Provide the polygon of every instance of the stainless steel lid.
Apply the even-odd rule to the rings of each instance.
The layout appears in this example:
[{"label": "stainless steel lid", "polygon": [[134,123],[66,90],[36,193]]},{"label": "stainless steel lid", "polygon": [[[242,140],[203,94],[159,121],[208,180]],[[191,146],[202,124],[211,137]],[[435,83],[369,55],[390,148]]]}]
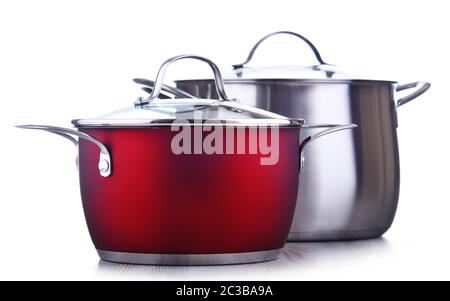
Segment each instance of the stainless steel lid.
[{"label": "stainless steel lid", "polygon": [[[334,65],[326,63],[322,58],[318,50],[308,39],[301,35],[294,32],[286,31],[278,31],[265,36],[257,42],[251,50],[246,60],[242,63],[233,65],[233,70],[223,76],[226,82],[237,80],[241,81],[244,80],[254,81],[265,80],[276,80],[281,79],[285,80],[312,81],[360,81],[383,82],[394,82],[383,80],[373,79],[343,71]],[[281,34],[286,34],[294,36],[305,42],[311,49],[318,63],[310,66],[298,65],[263,67],[253,68],[246,65],[251,61],[256,50],[266,39]]]},{"label": "stainless steel lid", "polygon": [[225,81],[234,80],[256,80],[265,79],[310,80],[365,80],[365,78],[360,76],[355,75],[341,71],[336,66],[327,64],[319,64],[321,65],[307,66],[288,66],[266,67],[262,67],[254,68],[245,66],[236,68],[231,72],[230,72],[225,75]]},{"label": "stainless steel lid", "polygon": [[[250,126],[293,126],[298,127],[304,124],[303,120],[289,118],[251,106],[240,104],[238,100],[230,100],[225,93],[222,77],[218,68],[213,62],[203,57],[192,55],[180,55],[172,58],[163,63],[159,70],[155,81],[153,90],[148,98],[139,97],[134,106],[120,110],[92,119],[77,119],[72,121],[75,126],[80,127],[140,127],[165,126],[189,124],[190,125],[211,125]],[[220,100],[214,99],[181,98],[171,99],[158,99],[163,87],[163,80],[166,69],[172,63],[178,60],[187,58],[196,59],[208,63],[214,73],[217,92]]]}]

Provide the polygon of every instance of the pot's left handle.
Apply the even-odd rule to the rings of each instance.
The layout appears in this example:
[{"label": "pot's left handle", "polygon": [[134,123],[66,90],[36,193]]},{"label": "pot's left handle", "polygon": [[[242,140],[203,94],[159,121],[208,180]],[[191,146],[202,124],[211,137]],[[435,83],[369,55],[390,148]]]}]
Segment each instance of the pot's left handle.
[{"label": "pot's left handle", "polygon": [[304,151],[305,146],[310,143],[320,138],[329,134],[344,130],[352,129],[357,127],[357,125],[355,124],[345,124],[341,125],[317,125],[311,126],[305,125],[304,128],[312,128],[329,127],[325,130],[319,131],[319,132],[306,138],[301,142],[299,147],[300,151],[300,172],[302,173],[303,171],[305,158]]},{"label": "pot's left handle", "polygon": [[[106,177],[111,175],[112,168],[112,164],[111,157],[110,153],[104,144],[103,144],[98,140],[91,136],[85,133],[70,129],[60,127],[41,125],[18,125],[17,128],[28,129],[42,130],[56,134],[69,140],[73,143],[78,147],[78,141],[72,135],[86,140],[95,144],[99,148],[100,152],[99,160],[98,165],[98,169],[101,176]],[[78,152],[77,154],[76,162],[78,167]]]}]

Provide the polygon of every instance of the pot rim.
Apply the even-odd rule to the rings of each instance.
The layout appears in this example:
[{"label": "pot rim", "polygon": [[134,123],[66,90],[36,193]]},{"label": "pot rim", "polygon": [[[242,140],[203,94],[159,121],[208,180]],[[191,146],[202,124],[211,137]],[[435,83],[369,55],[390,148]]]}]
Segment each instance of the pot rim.
[{"label": "pot rim", "polygon": [[174,123],[174,119],[166,119],[155,120],[151,119],[147,120],[141,119],[143,120],[123,119],[119,120],[110,119],[112,120],[102,119],[75,119],[71,121],[73,125],[78,128],[156,128],[176,126],[191,126],[195,127],[200,126],[205,126],[240,127],[269,127],[276,126],[281,128],[290,127],[297,127],[302,128],[305,124],[305,119],[291,118],[282,121],[289,121],[288,125],[280,123],[280,120],[274,119],[255,119],[255,122],[251,122],[247,119],[241,120],[234,120],[230,119],[218,120],[214,122],[206,120],[207,121],[198,123],[198,120],[185,120],[189,123]]},{"label": "pot rim", "polygon": [[[357,79],[311,79],[277,78],[258,78],[254,79],[224,79],[224,83],[256,83],[273,82],[284,82],[289,84],[302,83],[307,83],[330,84],[397,84],[397,81],[383,80]],[[213,79],[184,79],[180,80],[175,80],[174,83],[205,82],[213,82]]]}]

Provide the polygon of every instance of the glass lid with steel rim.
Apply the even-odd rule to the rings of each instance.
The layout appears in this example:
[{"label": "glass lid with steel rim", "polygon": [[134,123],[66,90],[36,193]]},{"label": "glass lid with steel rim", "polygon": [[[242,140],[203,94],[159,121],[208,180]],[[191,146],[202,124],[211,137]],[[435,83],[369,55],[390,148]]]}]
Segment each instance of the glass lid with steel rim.
[{"label": "glass lid with steel rim", "polygon": [[[267,35],[262,38],[254,45],[245,61],[239,64],[232,65],[233,70],[224,75],[225,82],[240,81],[277,80],[320,81],[365,81],[388,82],[394,83],[395,81],[378,80],[349,73],[341,70],[336,66],[325,62],[322,58],[317,48],[313,45],[311,41],[297,33],[289,31],[279,31]],[[287,66],[255,67],[246,66],[250,62],[259,46],[266,40],[271,37],[282,34],[287,34],[298,38],[305,42],[311,49],[318,63],[318,64],[309,66],[294,64]],[[189,82],[192,80],[186,79],[182,79],[175,82]]]},{"label": "glass lid with steel rim", "polygon": [[[76,119],[71,122],[77,127],[135,127],[158,126],[171,126],[175,121],[176,124],[203,125],[207,124],[214,125],[218,124],[236,126],[261,126],[265,125],[278,126],[302,126],[305,120],[289,118],[251,106],[240,104],[238,100],[228,98],[225,92],[224,86],[220,72],[217,66],[210,60],[200,56],[192,55],[181,55],[169,59],[163,63],[158,72],[153,88],[149,97],[145,98],[141,97],[136,100],[134,107],[122,109],[93,119]],[[206,62],[210,66],[214,73],[216,89],[220,99],[206,99],[190,98],[162,99],[157,97],[164,97],[163,91],[166,87],[163,83],[164,74],[170,64],[181,59],[194,59]]]}]

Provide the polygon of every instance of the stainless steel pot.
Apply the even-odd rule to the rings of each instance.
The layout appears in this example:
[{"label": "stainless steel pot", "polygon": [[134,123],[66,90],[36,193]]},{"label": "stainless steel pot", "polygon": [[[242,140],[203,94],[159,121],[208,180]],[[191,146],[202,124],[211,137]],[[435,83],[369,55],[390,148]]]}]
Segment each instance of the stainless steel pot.
[{"label": "stainless steel pot", "polygon": [[[431,84],[424,82],[415,82],[400,86],[395,81],[375,80],[353,77],[337,70],[335,66],[325,63],[314,45],[304,37],[292,32],[283,31],[270,34],[260,39],[250,52],[245,62],[233,66],[234,70],[225,80],[226,89],[231,97],[238,98],[241,102],[293,118],[301,117],[312,123],[353,123],[359,126],[355,131],[349,131],[326,137],[306,150],[305,156],[309,158],[305,164],[299,195],[299,200],[289,238],[294,241],[338,240],[372,238],[380,236],[388,230],[392,223],[396,211],[399,194],[399,159],[397,139],[397,108],[416,98],[429,88]],[[256,49],[266,39],[277,34],[288,34],[298,37],[309,45],[318,61],[318,65],[306,67],[293,66],[270,68],[252,68],[245,66],[251,60]],[[180,80],[175,82],[178,88],[199,97],[216,98],[214,82],[210,80]],[[396,92],[414,88],[411,94],[397,100]],[[312,127],[304,130],[301,135],[306,137],[315,133],[319,129]]]}]

